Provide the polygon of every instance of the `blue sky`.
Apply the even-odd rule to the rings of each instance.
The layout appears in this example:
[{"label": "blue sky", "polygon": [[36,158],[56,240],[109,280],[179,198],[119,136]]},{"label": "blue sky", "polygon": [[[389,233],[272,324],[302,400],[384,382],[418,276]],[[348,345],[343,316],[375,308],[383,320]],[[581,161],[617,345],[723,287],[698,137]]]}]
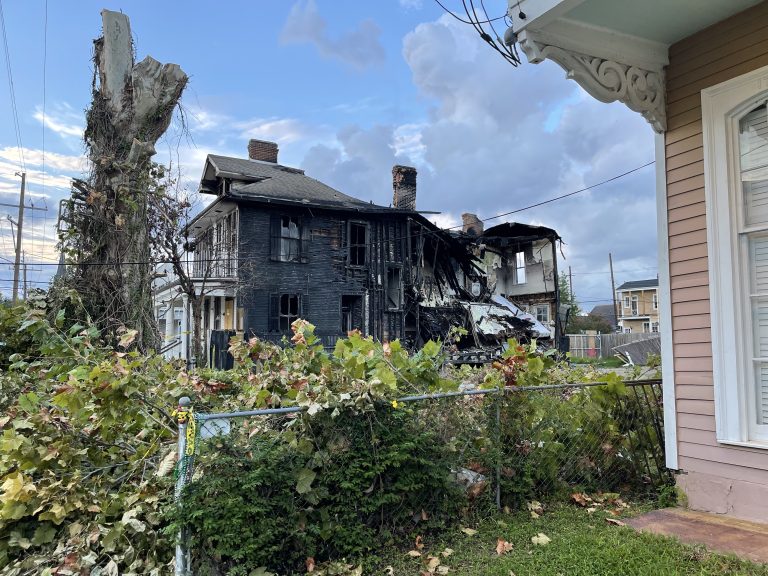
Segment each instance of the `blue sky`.
[{"label": "blue sky", "polygon": [[[68,194],[68,179],[83,173],[83,111],[90,103],[92,40],[100,35],[100,9],[122,10],[130,17],[138,60],[149,54],[162,62],[177,62],[191,78],[182,100],[191,133],[187,139],[176,121],[158,148],[160,161],[177,163],[189,188],[194,189],[207,153],[245,156],[247,140],[252,137],[278,141],[281,163],[303,167],[308,174],[354,196],[388,205],[391,198],[391,166],[396,163],[415,165],[419,171],[418,208],[441,211],[438,223],[456,225],[462,212],[475,212],[484,217],[525,206],[611,177],[653,160],[653,135],[645,120],[618,104],[604,105],[591,100],[552,63],[513,68],[482,43],[471,28],[452,19],[432,0],[337,0],[182,2],[49,0],[45,35],[46,0],[3,0],[3,5],[31,202],[50,211],[26,213],[24,245],[29,263],[55,262],[55,224],[58,200]],[[575,291],[587,307],[610,298],[607,252],[612,251],[618,282],[656,276],[654,169],[650,168],[568,200],[518,214],[517,220],[556,228],[565,240],[563,268],[573,267]],[[13,127],[7,75],[0,71],[0,202],[17,202],[19,158]],[[0,258],[12,260],[11,226],[3,214],[0,223]],[[53,266],[30,266],[29,279],[45,283]],[[9,293],[10,268],[0,259],[0,290]],[[485,5],[493,16],[505,12],[505,0],[488,0]],[[43,61],[46,41],[45,90]]]}]

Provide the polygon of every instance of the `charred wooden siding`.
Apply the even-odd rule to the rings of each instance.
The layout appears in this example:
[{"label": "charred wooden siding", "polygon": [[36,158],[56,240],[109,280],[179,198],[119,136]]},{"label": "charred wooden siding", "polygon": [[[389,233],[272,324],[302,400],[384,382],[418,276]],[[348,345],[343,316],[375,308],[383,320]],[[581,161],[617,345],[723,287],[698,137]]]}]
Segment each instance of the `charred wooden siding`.
[{"label": "charred wooden siding", "polygon": [[[683,470],[721,478],[768,485],[768,451],[718,444],[715,434],[706,219],[702,125],[701,90],[768,65],[768,2],[764,2],[672,46],[669,51],[670,63],[667,72],[667,97],[668,129],[665,140],[666,154],[670,274],[677,411],[679,466]],[[750,516],[742,511],[741,516]]]},{"label": "charred wooden siding", "polygon": [[[239,294],[244,310],[244,332],[278,340],[282,334],[270,327],[270,294],[300,294],[302,302],[300,315],[315,324],[318,335],[329,340],[342,334],[342,296],[360,296],[363,304],[362,318],[367,320],[367,333],[382,341],[404,337],[406,312],[414,305],[407,296],[412,272],[408,253],[409,221],[405,216],[368,215],[329,210],[240,204],[240,245]],[[270,224],[274,216],[299,216],[309,235],[306,262],[275,262],[271,257]],[[347,237],[350,221],[365,223],[368,227],[368,248],[366,266],[349,266]],[[388,309],[386,297],[387,268],[396,265],[401,271],[403,306],[396,310]]]}]

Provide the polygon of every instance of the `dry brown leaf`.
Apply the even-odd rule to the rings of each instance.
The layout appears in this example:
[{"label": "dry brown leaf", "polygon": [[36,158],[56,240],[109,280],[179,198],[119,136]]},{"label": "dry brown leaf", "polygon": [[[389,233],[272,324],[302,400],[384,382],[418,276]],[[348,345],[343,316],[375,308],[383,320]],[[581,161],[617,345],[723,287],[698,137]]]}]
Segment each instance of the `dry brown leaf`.
[{"label": "dry brown leaf", "polygon": [[597,509],[595,507],[591,507],[586,509],[587,513],[591,514],[595,512]]},{"label": "dry brown leaf", "polygon": [[477,534],[477,530],[470,528],[462,527],[461,530],[464,533],[469,536],[473,536],[473,535]]},{"label": "dry brown leaf", "polygon": [[503,555],[513,549],[513,544],[501,538],[497,539],[496,552],[498,556]]},{"label": "dry brown leaf", "polygon": [[605,518],[606,522],[613,525],[620,526],[626,526],[626,525],[623,521],[613,518]]},{"label": "dry brown leaf", "polygon": [[420,557],[422,553],[416,550],[411,550],[406,554],[412,557]]},{"label": "dry brown leaf", "polygon": [[441,553],[441,555],[445,558],[446,558],[453,554],[453,549],[447,548],[445,548]]},{"label": "dry brown leaf", "polygon": [[436,572],[438,574],[444,575],[449,573],[450,569],[449,567],[444,565],[441,565],[437,567]]},{"label": "dry brown leaf", "polygon": [[438,557],[432,556],[428,556],[427,559],[426,566],[428,571],[433,572],[434,572],[435,568],[440,565],[440,560]]},{"label": "dry brown leaf", "polygon": [[546,534],[542,533],[538,533],[537,535],[531,538],[531,542],[535,545],[540,546],[545,546],[549,544],[551,540]]},{"label": "dry brown leaf", "polygon": [[423,541],[421,535],[418,535],[415,540],[415,548],[418,550],[422,550],[424,547]]},{"label": "dry brown leaf", "polygon": [[586,507],[593,501],[590,497],[584,493],[573,493],[571,496],[571,500],[580,506]]},{"label": "dry brown leaf", "polygon": [[421,512],[421,519],[422,521],[426,521],[430,518],[429,517],[426,511],[422,509]]},{"label": "dry brown leaf", "polygon": [[315,561],[313,557],[308,557],[305,562],[306,566],[307,573],[310,573],[314,571],[315,565]]}]

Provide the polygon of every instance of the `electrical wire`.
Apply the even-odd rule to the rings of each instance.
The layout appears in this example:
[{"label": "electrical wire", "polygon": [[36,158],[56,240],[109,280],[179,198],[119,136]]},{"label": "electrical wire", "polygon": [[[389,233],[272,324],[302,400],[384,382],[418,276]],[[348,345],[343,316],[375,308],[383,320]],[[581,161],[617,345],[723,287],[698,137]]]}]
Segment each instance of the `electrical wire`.
[{"label": "electrical wire", "polygon": [[5,52],[5,64],[9,83],[10,101],[12,111],[13,123],[17,144],[21,169],[26,173],[26,168],[20,128],[18,117],[16,98],[12,72],[11,59],[7,40],[7,36],[3,6],[2,0],[0,0],[0,28],[2,32],[4,50]]},{"label": "electrical wire", "polygon": [[[592,185],[524,207],[483,218],[478,218],[478,220],[485,222],[497,219],[574,196],[617,180],[656,163],[652,161]],[[408,235],[397,236],[380,241],[366,243],[365,246],[370,248],[390,242],[430,235],[439,235],[443,232],[461,228],[462,224],[436,230],[429,230]],[[159,259],[155,261],[122,262],[106,263],[80,263],[81,266],[105,266],[173,264],[171,260]],[[37,266],[59,266],[58,262],[38,262],[30,265]],[[239,262],[260,259],[262,257],[243,257],[231,258]],[[219,262],[217,258],[195,260],[201,264]]]}]

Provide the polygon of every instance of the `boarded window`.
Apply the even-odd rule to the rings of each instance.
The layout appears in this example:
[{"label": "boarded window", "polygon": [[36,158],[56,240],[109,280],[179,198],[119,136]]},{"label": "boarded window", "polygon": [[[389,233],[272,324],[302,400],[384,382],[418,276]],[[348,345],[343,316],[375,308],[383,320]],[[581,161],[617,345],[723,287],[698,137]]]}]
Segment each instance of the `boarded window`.
[{"label": "boarded window", "polygon": [[308,245],[309,237],[308,232],[300,216],[274,215],[271,220],[271,260],[285,262],[308,262]]},{"label": "boarded window", "polygon": [[348,230],[349,262],[350,266],[365,266],[367,263],[367,245],[368,241],[367,236],[368,228],[365,223],[354,222],[350,222]]},{"label": "boarded window", "polygon": [[301,294],[272,294],[270,297],[270,314],[269,331],[274,332],[288,332],[292,323],[304,314],[302,307],[303,299]]},{"label": "boarded window", "polygon": [[402,307],[403,292],[402,281],[402,268],[393,266],[389,266],[387,269],[386,300],[387,310],[400,310]]}]

